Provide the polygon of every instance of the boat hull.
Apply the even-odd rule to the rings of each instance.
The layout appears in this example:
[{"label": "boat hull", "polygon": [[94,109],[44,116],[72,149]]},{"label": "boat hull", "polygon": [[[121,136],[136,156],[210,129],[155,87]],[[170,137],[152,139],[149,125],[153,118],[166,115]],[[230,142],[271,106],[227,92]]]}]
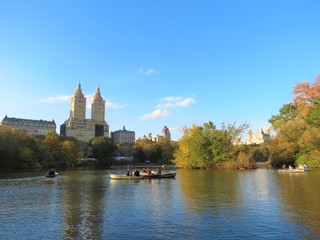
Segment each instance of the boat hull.
[{"label": "boat hull", "polygon": [[52,178],[57,177],[55,176],[59,176],[58,175],[57,171],[55,174],[49,174],[45,175],[45,177]]},{"label": "boat hull", "polygon": [[306,171],[303,169],[279,169],[278,172],[281,173],[303,173]]},{"label": "boat hull", "polygon": [[145,175],[144,178],[149,179],[153,179],[168,178],[175,178],[176,174],[177,173],[169,173],[165,174],[159,174]]},{"label": "boat hull", "polygon": [[140,180],[144,178],[144,176],[130,176],[124,175],[110,174],[110,178],[116,180]]}]

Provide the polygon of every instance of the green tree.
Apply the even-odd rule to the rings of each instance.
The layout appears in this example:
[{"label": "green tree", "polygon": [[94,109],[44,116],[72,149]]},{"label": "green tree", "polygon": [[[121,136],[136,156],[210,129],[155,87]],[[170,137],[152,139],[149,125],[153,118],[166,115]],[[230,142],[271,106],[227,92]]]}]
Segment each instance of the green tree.
[{"label": "green tree", "polygon": [[172,157],[173,159],[173,154],[175,150],[177,147],[177,143],[174,141],[169,141],[165,139],[161,139],[159,143],[158,142],[159,149],[161,156],[161,163],[167,164],[171,163]]},{"label": "green tree", "polygon": [[277,131],[277,135],[270,145],[269,149],[270,153],[269,158],[269,162],[273,165],[280,166],[283,164],[289,164],[308,163],[313,166],[320,166],[319,148],[320,144],[319,140],[320,115],[319,96],[320,98],[320,78],[319,75],[314,83],[305,82],[295,84],[293,92],[295,95],[293,103],[284,105],[280,110],[279,115],[273,116],[269,121]]},{"label": "green tree", "polygon": [[4,126],[0,126],[0,167],[4,169],[30,168],[40,167],[39,160],[41,156],[41,142],[35,137],[28,134],[22,130],[17,130],[13,131],[11,128]]},{"label": "green tree", "polygon": [[280,123],[292,120],[297,117],[299,113],[296,106],[291,103],[283,105],[280,109],[278,115],[272,115],[271,119],[269,119],[269,123],[271,123],[275,130],[280,128],[279,122]]},{"label": "green tree", "polygon": [[159,161],[161,158],[161,154],[160,149],[156,142],[153,142],[150,138],[144,137],[144,138],[137,140],[133,147],[135,151],[134,156],[136,162],[142,162],[149,161],[154,163]]},{"label": "green tree", "polygon": [[234,150],[233,139],[236,139],[249,125],[245,123],[236,128],[235,124],[227,125],[223,124],[220,130],[211,122],[207,122],[201,126],[193,125],[192,128],[183,127],[183,135],[178,143],[178,147],[174,154],[174,158],[173,162],[178,166],[182,167],[197,168],[201,168],[224,167],[223,163],[228,162],[237,167],[235,160],[231,160]]},{"label": "green tree", "polygon": [[96,137],[90,141],[90,145],[92,149],[92,157],[98,159],[98,165],[105,166],[111,166],[113,162],[113,158],[115,149],[116,147],[113,142],[111,138],[105,137]]}]

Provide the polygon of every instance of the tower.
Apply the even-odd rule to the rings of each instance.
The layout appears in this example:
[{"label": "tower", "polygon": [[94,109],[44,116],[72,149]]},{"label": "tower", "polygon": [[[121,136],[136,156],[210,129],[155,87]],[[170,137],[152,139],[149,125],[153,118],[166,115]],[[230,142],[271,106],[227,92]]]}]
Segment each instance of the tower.
[{"label": "tower", "polygon": [[86,119],[86,99],[82,91],[80,82],[71,100],[70,105],[70,117],[61,125],[60,130],[60,134],[66,136],[74,137],[81,141],[88,142],[95,137],[101,136],[105,137],[109,137],[109,126],[105,120],[104,113],[105,115],[105,102],[102,97],[98,87],[93,98],[92,107],[91,119]]},{"label": "tower", "polygon": [[95,121],[96,123],[100,123],[100,124],[104,123],[105,119],[105,102],[102,97],[100,91],[99,87],[98,87],[94,96],[93,99],[91,113],[91,119]]},{"label": "tower", "polygon": [[83,94],[82,91],[80,83],[79,82],[78,86],[71,99],[70,106],[70,118],[73,119],[81,120],[85,120],[86,110],[86,99]]},{"label": "tower", "polygon": [[169,130],[167,126],[164,126],[162,132],[162,137],[167,140],[170,141],[171,141],[171,135]]}]

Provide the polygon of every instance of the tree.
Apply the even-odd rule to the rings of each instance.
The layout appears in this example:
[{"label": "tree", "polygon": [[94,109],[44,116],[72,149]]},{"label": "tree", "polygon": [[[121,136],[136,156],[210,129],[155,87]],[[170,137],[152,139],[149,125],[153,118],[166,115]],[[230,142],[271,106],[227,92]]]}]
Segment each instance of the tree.
[{"label": "tree", "polygon": [[284,105],[280,110],[280,114],[272,117],[269,121],[278,132],[277,137],[271,142],[269,150],[270,150],[269,161],[272,165],[280,166],[284,163],[286,164],[309,163],[310,166],[320,166],[320,156],[319,152],[320,138],[320,100],[320,77],[319,75],[314,83],[307,82],[297,83],[294,87],[293,92],[295,96],[292,103]]},{"label": "tree", "polygon": [[296,95],[293,100],[293,104],[299,108],[300,110],[301,116],[305,117],[312,103],[319,103],[320,93],[320,75],[318,75],[314,83],[306,82],[301,83],[297,83],[294,87],[293,92],[294,95]]},{"label": "tree", "polygon": [[271,123],[274,129],[278,129],[280,128],[279,123],[284,122],[286,122],[292,120],[298,116],[299,112],[297,111],[297,107],[292,103],[291,103],[283,105],[280,109],[278,115],[272,115],[271,119],[269,119],[269,123]]},{"label": "tree", "polygon": [[177,143],[174,141],[169,141],[165,139],[161,139],[158,144],[159,148],[158,146],[161,156],[161,162],[165,164],[171,163],[172,157],[173,159],[173,154],[175,150],[177,147]]},{"label": "tree", "polygon": [[90,145],[92,149],[92,157],[98,159],[98,165],[104,166],[108,166],[112,165],[113,161],[114,152],[116,147],[115,146],[111,138],[105,137],[95,137],[90,141]]},{"label": "tree", "polygon": [[[228,125],[222,124],[221,129],[217,129],[215,125],[211,122],[203,123],[203,126],[192,125],[192,128],[183,127],[183,135],[178,143],[178,147],[174,154],[174,158],[173,162],[178,166],[182,167],[199,168],[209,168],[223,165],[221,164],[230,160],[231,154],[234,150],[232,140],[238,137],[249,125],[246,123],[237,127],[233,124]],[[238,165],[233,161],[234,166]]]},{"label": "tree", "polygon": [[150,140],[151,138],[144,137],[143,139],[137,140],[133,147],[135,150],[134,156],[135,160],[135,161],[140,162],[150,161],[151,162],[158,162],[161,158],[161,154],[158,146],[157,143]]},{"label": "tree", "polygon": [[0,167],[7,169],[30,168],[40,167],[39,160],[42,156],[41,147],[41,142],[35,136],[29,135],[23,130],[17,130],[13,131],[11,128],[4,126],[0,126]]}]

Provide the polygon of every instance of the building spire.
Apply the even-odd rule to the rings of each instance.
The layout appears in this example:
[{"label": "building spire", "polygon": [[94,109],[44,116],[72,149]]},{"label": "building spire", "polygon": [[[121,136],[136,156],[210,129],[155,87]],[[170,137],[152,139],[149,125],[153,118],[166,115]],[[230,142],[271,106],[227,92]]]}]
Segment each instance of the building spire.
[{"label": "building spire", "polygon": [[100,92],[100,88],[98,86],[97,88],[94,96],[94,100],[104,101],[103,100],[103,99]]},{"label": "building spire", "polygon": [[79,81],[77,88],[75,92],[75,94],[79,93],[82,94],[82,91],[80,82]]}]

